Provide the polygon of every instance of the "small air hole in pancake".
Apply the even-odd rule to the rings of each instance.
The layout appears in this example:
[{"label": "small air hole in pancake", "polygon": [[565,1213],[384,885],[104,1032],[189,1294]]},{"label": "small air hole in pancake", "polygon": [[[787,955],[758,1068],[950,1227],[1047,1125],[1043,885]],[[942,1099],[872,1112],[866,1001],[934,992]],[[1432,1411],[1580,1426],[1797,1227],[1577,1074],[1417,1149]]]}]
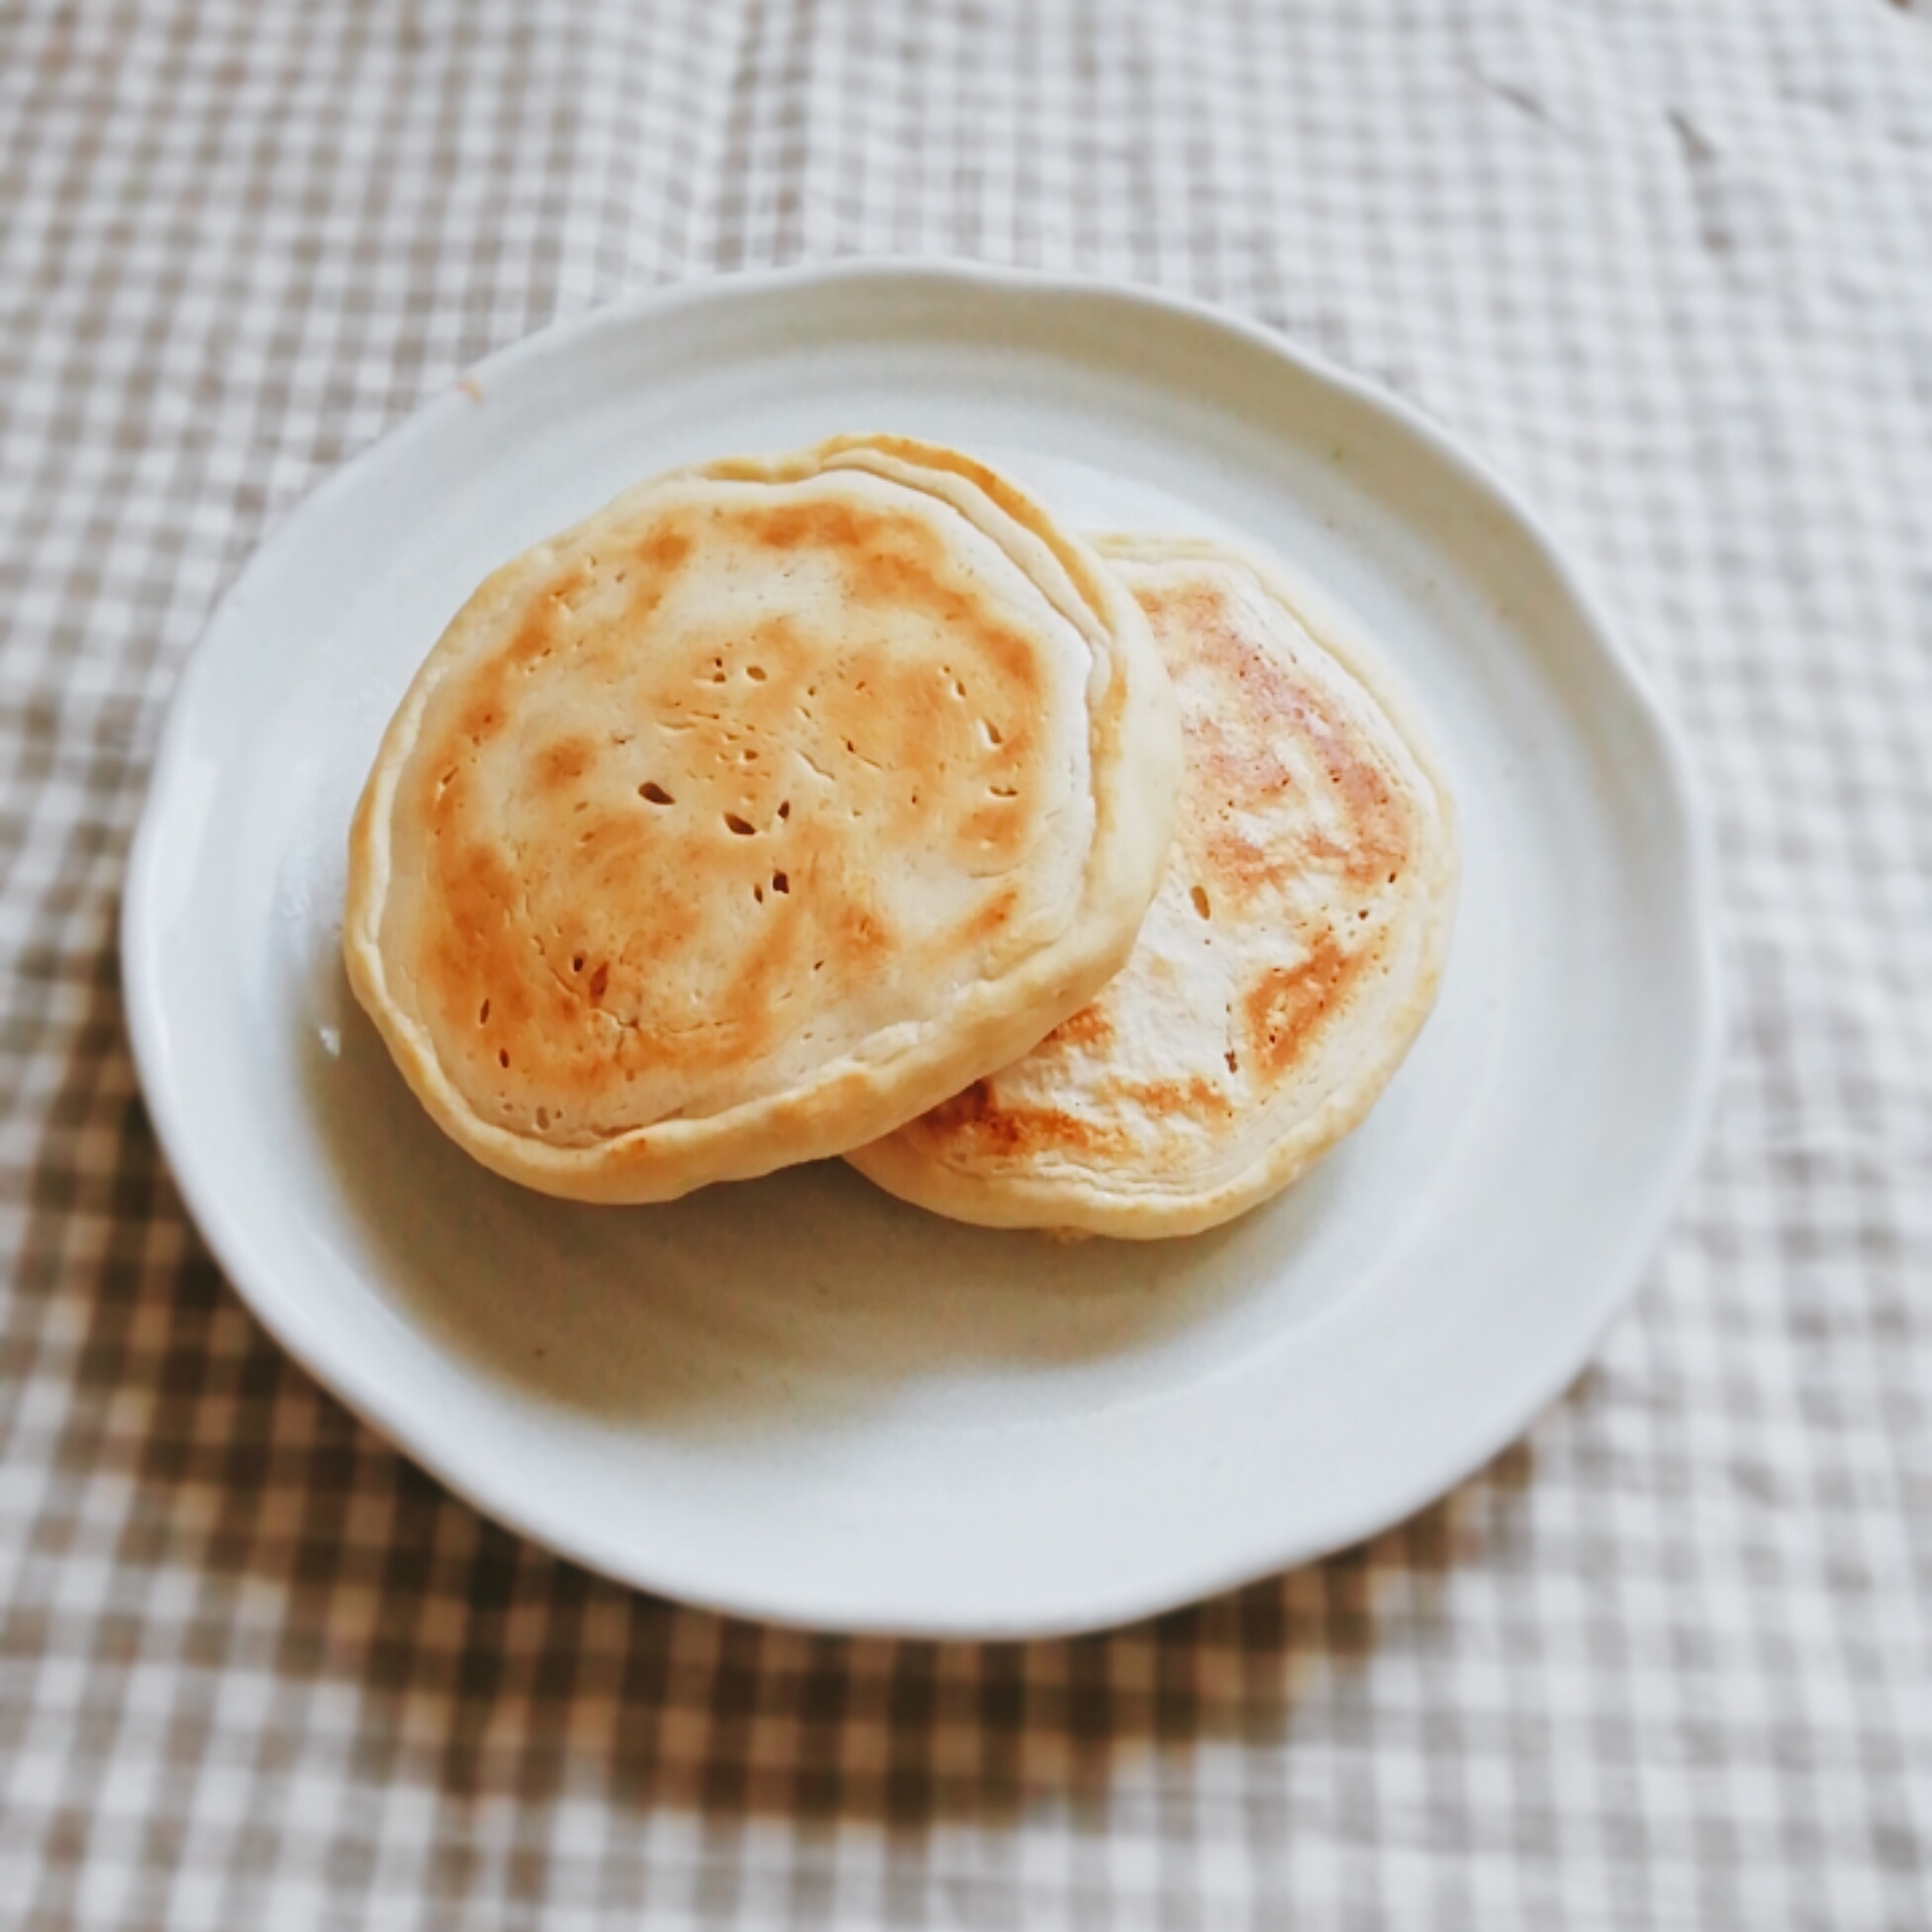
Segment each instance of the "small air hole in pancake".
[{"label": "small air hole in pancake", "polygon": [[572,973],[581,973],[585,965],[585,956],[579,952],[572,958]]},{"label": "small air hole in pancake", "polygon": [[539,1129],[547,1128],[550,1119],[549,1111],[544,1107],[538,1107],[535,1111],[535,1121]]},{"label": "small air hole in pancake", "polygon": [[996,785],[989,788],[990,795],[996,797],[1004,799],[1011,799],[1017,796],[1016,787]]},{"label": "small air hole in pancake", "polygon": [[754,884],[753,891],[754,898],[757,903],[762,904],[764,900],[764,890],[762,885]]},{"label": "small air hole in pancake", "polygon": [[755,682],[766,682],[767,674],[763,667],[755,664],[747,667],[746,677]]},{"label": "small air hole in pancake", "polygon": [[1211,918],[1210,903],[1207,891],[1198,883],[1192,888],[1191,897],[1195,910],[1201,918],[1205,920]]},{"label": "small air hole in pancake", "polygon": [[791,805],[789,800],[781,802],[778,811],[778,817],[782,820],[790,819]]},{"label": "small air hole in pancake", "polygon": [[608,964],[600,964],[593,973],[589,985],[590,996],[594,1000],[601,1000],[607,988],[609,975]]},{"label": "small air hole in pancake", "polygon": [[510,1065],[510,1057],[507,1049],[499,1049],[499,1066],[507,1070]]},{"label": "small air hole in pancake", "polygon": [[783,871],[778,871],[773,874],[771,884],[775,892],[789,895],[789,875]]},{"label": "small air hole in pancake", "polygon": [[981,728],[990,745],[997,747],[1004,742],[1003,734],[997,725],[990,720],[982,718],[980,721]]},{"label": "small air hole in pancake", "polygon": [[487,1024],[491,1010],[491,1002],[487,997],[482,1003],[478,1014],[478,1025]]},{"label": "small air hole in pancake", "polygon": [[756,829],[750,822],[734,813],[724,814],[725,823],[730,831],[737,835],[752,835]]},{"label": "small air hole in pancake", "polygon": [[1224,1055],[1226,1064],[1230,1072],[1238,1071],[1238,1059],[1235,1051],[1229,1048]]},{"label": "small air hole in pancake", "polygon": [[638,795],[653,804],[668,805],[674,803],[672,796],[660,785],[653,781],[647,781],[638,787]]}]

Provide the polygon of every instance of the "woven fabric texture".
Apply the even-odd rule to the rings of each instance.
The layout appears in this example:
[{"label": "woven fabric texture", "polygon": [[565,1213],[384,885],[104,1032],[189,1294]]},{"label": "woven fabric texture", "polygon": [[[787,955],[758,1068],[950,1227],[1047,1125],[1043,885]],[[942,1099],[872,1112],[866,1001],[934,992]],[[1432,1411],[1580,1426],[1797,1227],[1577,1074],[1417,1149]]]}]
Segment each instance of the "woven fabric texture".
[{"label": "woven fabric texture", "polygon": [[[9,1927],[1253,1926],[1925,1928],[1932,1902],[1932,14],[1880,0],[943,0],[13,1],[0,14],[0,1921]],[[1689,735],[1717,830],[1733,1024],[1728,1073],[1709,1154],[1641,1292],[1587,1374],[1514,1450],[1444,1502],[1365,1547],[1136,1628],[1087,1640],[981,1646],[804,1637],[623,1592],[479,1519],[320,1394],[245,1312],[187,1223],[136,1093],[116,978],[115,923],[124,859],[165,704],[213,604],[260,536],[318,480],[491,348],[619,292],[718,270],[865,251],[967,256],[1107,274],[1191,292],[1269,325],[1413,400],[1494,460],[1571,546]]]}]

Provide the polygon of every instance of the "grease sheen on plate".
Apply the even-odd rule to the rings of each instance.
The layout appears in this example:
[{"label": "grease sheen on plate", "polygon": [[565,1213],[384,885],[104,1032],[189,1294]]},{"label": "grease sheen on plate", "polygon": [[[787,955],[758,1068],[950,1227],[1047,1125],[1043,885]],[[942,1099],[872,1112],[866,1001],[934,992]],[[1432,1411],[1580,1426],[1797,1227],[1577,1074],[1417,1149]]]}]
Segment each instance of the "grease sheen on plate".
[{"label": "grease sheen on plate", "polygon": [[[715,1606],[806,1625],[1001,1636],[1095,1626],[1172,1604],[1365,1535],[1418,1506],[1501,1446],[1572,1375],[1638,1271],[1696,1146],[1716,1064],[1716,976],[1702,862],[1679,760],[1655,710],[1524,512],[1412,415],[1241,326],[1144,294],[969,271],[864,266],[715,283],[602,311],[498,355],[320,490],[257,554],[214,622],[171,716],[130,872],[123,942],[134,1046],[153,1115],[192,1211],[240,1290],[292,1352],[388,1436],[492,1514],[610,1575]],[[897,1204],[833,1162],[639,1210],[584,1208],[528,1194],[478,1169],[423,1116],[348,995],[338,959],[346,824],[380,732],[429,642],[489,568],[647,474],[725,451],[784,450],[853,428],[920,435],[990,457],[1085,527],[1198,533],[1275,551],[1356,614],[1426,712],[1461,812],[1464,871],[1457,938],[1436,1015],[1368,1122],[1283,1197],[1220,1231],[1172,1243],[1064,1245],[946,1222]]]}]

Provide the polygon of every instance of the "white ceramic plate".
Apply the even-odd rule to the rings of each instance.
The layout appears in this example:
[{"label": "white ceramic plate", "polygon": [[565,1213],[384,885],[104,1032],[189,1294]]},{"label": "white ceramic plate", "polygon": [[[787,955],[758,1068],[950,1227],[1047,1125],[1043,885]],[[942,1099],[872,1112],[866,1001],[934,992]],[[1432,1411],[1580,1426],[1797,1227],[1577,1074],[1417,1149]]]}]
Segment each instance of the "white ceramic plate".
[{"label": "white ceramic plate", "polygon": [[[1098,1626],[1182,1601],[1352,1541],[1411,1511],[1495,1453],[1572,1377],[1642,1265],[1694,1151],[1714,1078],[1718,1024],[1710,896],[1681,760],[1653,703],[1523,508],[1417,416],[1249,328],[1147,294],[965,270],[863,265],[701,285],[604,310],[501,353],[318,491],[255,555],[214,622],[175,702],[132,858],[123,936],[132,1038],[154,1121],[193,1213],[235,1283],[289,1350],[367,1419],[484,1510],[602,1572],[702,1603],[796,1624],[996,1636]],[[347,821],[385,721],[442,624],[492,566],[659,468],[727,452],[776,451],[848,429],[900,430],[983,452],[1085,526],[1224,534],[1279,551],[1365,623],[1426,710],[1459,801],[1466,861],[1459,924],[1439,1010],[1369,1122],[1285,1197],[1224,1230],[1179,1243],[1065,1245],[952,1225],[890,1201],[834,1162],[646,1209],[572,1207],[525,1193],[470,1164],[421,1114],[347,992],[338,955]]]}]

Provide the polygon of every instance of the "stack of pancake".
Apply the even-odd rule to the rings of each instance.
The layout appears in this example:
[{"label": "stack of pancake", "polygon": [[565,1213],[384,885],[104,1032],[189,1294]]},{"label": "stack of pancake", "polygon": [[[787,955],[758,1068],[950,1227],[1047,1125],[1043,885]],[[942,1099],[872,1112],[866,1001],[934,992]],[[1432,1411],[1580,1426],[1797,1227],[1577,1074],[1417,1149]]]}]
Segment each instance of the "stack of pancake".
[{"label": "stack of pancake", "polygon": [[1007,478],[955,450],[878,435],[842,437],[787,458],[695,466],[642,485],[489,577],[432,649],[386,732],[354,821],[343,945],[349,980],[419,1100],[447,1134],[500,1175],[560,1197],[636,1204],[841,1153],[891,1194],[965,1221],[1147,1237],[1217,1224],[1276,1192],[1363,1117],[1433,1004],[1452,913],[1457,859],[1450,798],[1392,681],[1267,560],[1191,538],[1082,538]]}]

